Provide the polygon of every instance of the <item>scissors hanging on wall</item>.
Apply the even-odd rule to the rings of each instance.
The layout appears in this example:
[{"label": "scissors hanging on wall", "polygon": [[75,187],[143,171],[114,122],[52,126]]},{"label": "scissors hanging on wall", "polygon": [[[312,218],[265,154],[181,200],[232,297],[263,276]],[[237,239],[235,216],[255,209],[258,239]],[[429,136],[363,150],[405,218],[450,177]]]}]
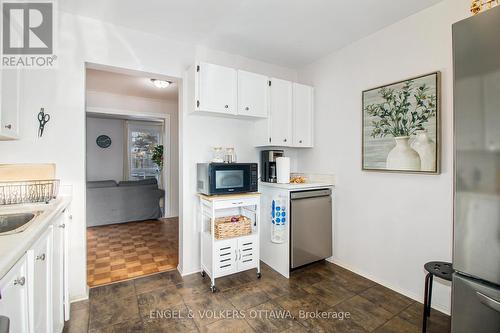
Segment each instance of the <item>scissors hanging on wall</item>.
[{"label": "scissors hanging on wall", "polygon": [[41,108],[40,112],[38,114],[39,127],[38,134],[39,137],[42,137],[46,123],[50,121],[50,116],[49,114],[45,114],[44,109],[45,108]]}]

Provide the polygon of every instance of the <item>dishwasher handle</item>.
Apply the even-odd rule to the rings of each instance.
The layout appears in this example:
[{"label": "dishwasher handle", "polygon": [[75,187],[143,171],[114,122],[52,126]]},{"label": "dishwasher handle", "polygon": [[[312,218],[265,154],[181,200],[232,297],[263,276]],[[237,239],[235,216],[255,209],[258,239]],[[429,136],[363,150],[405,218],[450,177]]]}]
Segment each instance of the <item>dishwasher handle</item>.
[{"label": "dishwasher handle", "polygon": [[300,191],[292,192],[290,195],[291,200],[303,199],[312,198],[318,197],[329,196],[333,193],[331,189],[321,189],[319,190],[312,190]]}]

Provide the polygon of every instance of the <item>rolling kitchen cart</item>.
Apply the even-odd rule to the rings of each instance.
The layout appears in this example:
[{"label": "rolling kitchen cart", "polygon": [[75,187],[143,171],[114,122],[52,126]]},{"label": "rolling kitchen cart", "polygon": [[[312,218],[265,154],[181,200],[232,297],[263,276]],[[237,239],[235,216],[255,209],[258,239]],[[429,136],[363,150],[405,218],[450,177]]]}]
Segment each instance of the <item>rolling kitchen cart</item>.
[{"label": "rolling kitchen cart", "polygon": [[[199,211],[200,215],[201,235],[201,262],[202,276],[208,275],[211,280],[211,291],[216,292],[215,281],[216,279],[224,276],[252,269],[257,269],[257,278],[261,277],[260,267],[259,244],[260,220],[260,193],[247,193],[245,194],[223,195],[213,196],[199,195],[200,201]],[[215,222],[217,218],[230,216],[243,216],[247,218],[251,221],[251,233],[247,235],[221,239],[216,239],[215,226]]]}]

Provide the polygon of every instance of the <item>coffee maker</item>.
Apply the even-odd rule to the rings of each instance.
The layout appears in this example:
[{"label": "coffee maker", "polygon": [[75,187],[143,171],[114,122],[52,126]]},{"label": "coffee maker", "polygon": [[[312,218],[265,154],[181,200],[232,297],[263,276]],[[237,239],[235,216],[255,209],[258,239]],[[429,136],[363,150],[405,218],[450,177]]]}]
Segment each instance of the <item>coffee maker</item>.
[{"label": "coffee maker", "polygon": [[261,180],[264,182],[276,183],[277,182],[276,159],[279,157],[283,157],[285,151],[281,150],[265,150],[261,152]]}]

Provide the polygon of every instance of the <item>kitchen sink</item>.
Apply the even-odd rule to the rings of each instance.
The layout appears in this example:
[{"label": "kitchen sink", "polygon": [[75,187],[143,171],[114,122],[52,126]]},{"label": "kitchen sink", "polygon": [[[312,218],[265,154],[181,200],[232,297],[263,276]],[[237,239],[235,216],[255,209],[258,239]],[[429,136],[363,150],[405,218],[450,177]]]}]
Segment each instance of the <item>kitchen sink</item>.
[{"label": "kitchen sink", "polygon": [[25,230],[28,227],[28,223],[36,217],[42,213],[40,212],[30,212],[28,213],[22,213],[12,214],[0,215],[0,235],[6,235],[21,232]]}]

